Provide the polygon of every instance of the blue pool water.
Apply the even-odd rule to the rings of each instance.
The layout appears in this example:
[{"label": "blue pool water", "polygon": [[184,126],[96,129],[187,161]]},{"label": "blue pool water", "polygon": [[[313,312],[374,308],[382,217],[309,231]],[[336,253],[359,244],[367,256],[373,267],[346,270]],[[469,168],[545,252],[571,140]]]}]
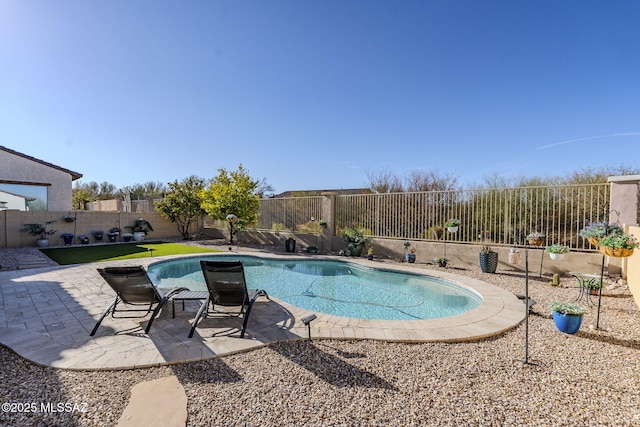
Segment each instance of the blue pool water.
[{"label": "blue pool water", "polygon": [[148,272],[153,282],[163,290],[180,286],[195,290],[207,290],[199,263],[199,259],[243,260],[248,287],[263,289],[270,295],[307,310],[354,318],[389,320],[410,320],[439,318],[457,315],[477,307],[481,301],[480,296],[452,282],[428,276],[396,272],[364,267],[346,262],[324,260],[280,259],[266,259],[253,256],[227,255],[183,258],[149,265]]}]

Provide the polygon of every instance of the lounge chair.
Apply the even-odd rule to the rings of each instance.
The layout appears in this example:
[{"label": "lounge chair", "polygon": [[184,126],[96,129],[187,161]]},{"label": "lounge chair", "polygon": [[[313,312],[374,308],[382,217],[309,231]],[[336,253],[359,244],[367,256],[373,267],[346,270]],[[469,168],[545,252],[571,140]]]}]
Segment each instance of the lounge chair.
[{"label": "lounge chair", "polygon": [[[243,265],[241,261],[207,261],[201,260],[200,264],[208,290],[208,295],[199,310],[194,320],[189,335],[190,339],[193,335],[196,327],[201,317],[209,314],[209,304],[213,313],[216,305],[227,307],[236,306],[240,306],[240,311],[233,314],[244,317],[240,338],[244,337],[245,332],[251,310],[258,296],[264,296],[269,299],[266,291],[257,289],[247,289]],[[228,312],[223,312],[227,314],[232,314]],[[179,298],[178,294],[175,298]]]},{"label": "lounge chair", "polygon": [[[112,302],[99,319],[90,334],[90,337],[94,335],[104,318],[110,314],[114,318],[138,318],[146,316],[154,310],[144,332],[148,334],[154,319],[158,314],[163,305],[176,293],[186,290],[188,288],[178,288],[164,294],[153,284],[142,266],[130,266],[125,267],[110,267],[102,269],[97,269],[100,274],[116,293],[116,299]],[[134,312],[145,312],[141,315],[130,315],[116,316],[116,313],[131,313]],[[143,308],[127,308],[119,309],[118,307],[121,302],[127,305],[137,307],[145,307]]]}]

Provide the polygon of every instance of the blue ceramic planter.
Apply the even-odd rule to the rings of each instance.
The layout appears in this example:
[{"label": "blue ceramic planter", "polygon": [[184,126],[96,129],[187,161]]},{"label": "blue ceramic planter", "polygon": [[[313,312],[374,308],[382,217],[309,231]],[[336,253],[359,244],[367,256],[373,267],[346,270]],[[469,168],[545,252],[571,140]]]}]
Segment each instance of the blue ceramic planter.
[{"label": "blue ceramic planter", "polygon": [[577,333],[581,325],[582,321],[583,315],[566,315],[553,311],[553,318],[557,328],[562,332],[568,334],[573,334]]}]

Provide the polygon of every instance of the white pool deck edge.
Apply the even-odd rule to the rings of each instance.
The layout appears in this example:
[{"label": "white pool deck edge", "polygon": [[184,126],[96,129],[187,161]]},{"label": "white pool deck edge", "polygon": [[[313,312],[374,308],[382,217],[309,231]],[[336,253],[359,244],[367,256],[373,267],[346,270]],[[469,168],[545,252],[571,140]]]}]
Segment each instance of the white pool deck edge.
[{"label": "white pool deck edge", "polygon": [[[273,297],[269,301],[260,297],[252,310],[245,338],[238,338],[242,319],[235,317],[202,319],[193,338],[186,337],[200,302],[190,301],[183,312],[181,304],[176,303],[176,318],[171,317],[171,303],[167,304],[155,321],[148,335],[143,332],[149,318],[105,318],[94,337],[88,336],[98,318],[115,297],[113,291],[99,275],[96,268],[117,265],[147,265],[176,256],[145,258],[131,260],[0,272],[0,342],[28,360],[41,365],[67,369],[90,370],[129,369],[196,361],[253,349],[274,342],[295,339],[308,339],[308,330],[299,319],[311,313]],[[316,313],[317,317],[311,324],[311,339],[368,339],[395,342],[457,342],[477,340],[498,335],[518,325],[526,316],[524,304],[513,294],[489,283],[443,271],[418,269],[409,264],[373,263],[364,259],[347,259],[351,263],[388,270],[424,274],[452,281],[481,295],[484,301],[477,308],[456,316],[431,320],[390,321],[349,318]],[[302,255],[283,255],[240,251],[235,254],[281,259],[306,257]],[[342,257],[314,255],[313,259],[346,260]]]}]

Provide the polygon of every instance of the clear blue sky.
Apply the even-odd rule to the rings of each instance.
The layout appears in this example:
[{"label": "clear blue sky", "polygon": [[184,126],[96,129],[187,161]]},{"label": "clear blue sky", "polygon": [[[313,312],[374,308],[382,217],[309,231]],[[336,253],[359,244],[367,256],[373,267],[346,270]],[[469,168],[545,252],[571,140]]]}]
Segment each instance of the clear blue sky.
[{"label": "clear blue sky", "polygon": [[234,170],[241,162],[254,178],[267,180],[276,191],[360,187],[367,183],[367,171],[392,171],[403,177],[411,170],[432,170],[457,176],[461,184],[482,182],[483,177],[497,173],[506,177],[560,175],[588,167],[640,166],[640,1],[628,0],[472,0],[468,1],[416,0],[254,0],[234,1],[198,0],[0,0],[0,144],[83,174],[83,181],[110,182],[118,187],[151,181],[167,182],[193,175],[212,179],[221,167]]}]

